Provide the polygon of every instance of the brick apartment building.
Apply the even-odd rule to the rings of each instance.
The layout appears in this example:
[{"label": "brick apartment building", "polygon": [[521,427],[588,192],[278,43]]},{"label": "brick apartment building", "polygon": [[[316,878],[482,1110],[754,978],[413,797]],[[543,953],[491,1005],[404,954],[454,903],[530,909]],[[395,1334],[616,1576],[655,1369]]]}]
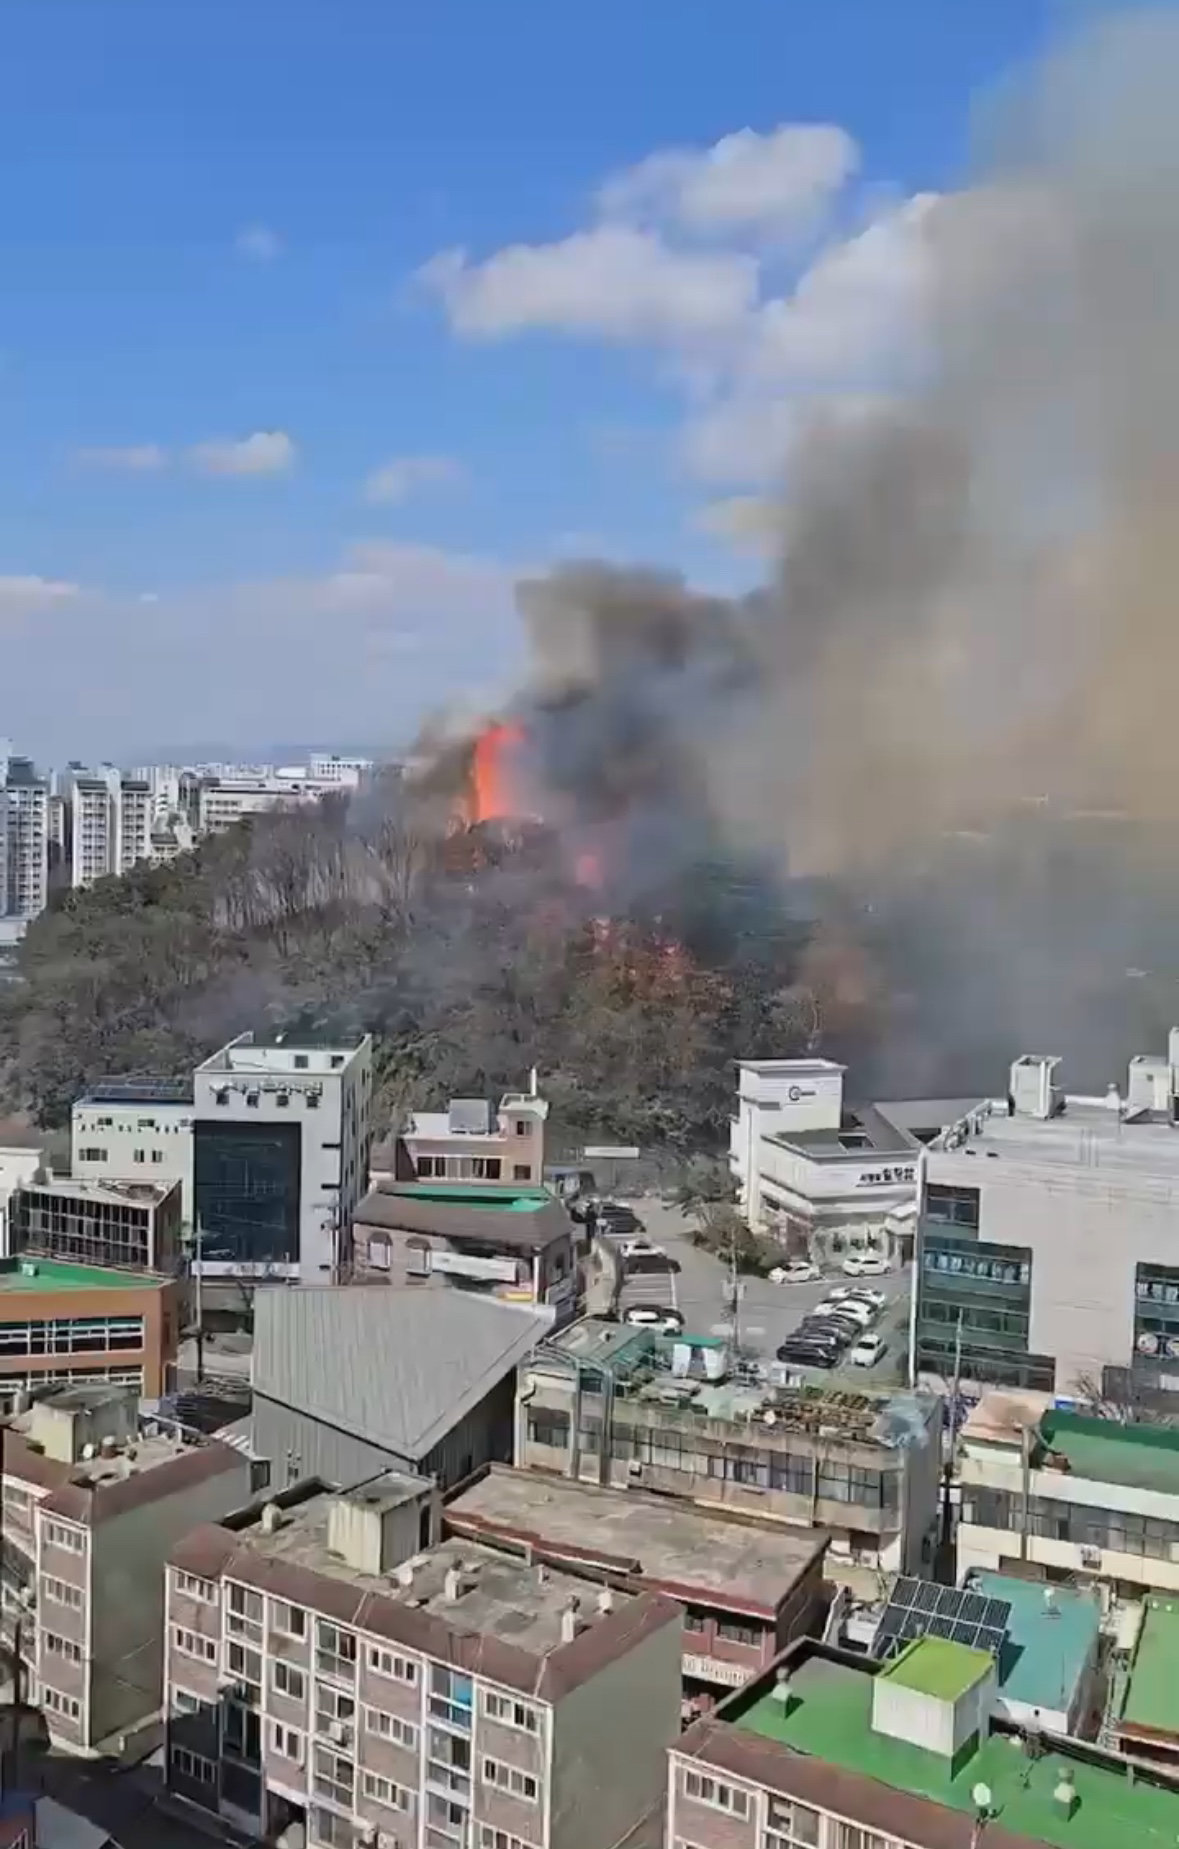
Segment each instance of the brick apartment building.
[{"label": "brick apartment building", "polygon": [[734,1515],[635,1490],[608,1489],[493,1464],[474,1480],[458,1487],[443,1506],[444,1531],[451,1537],[532,1554],[590,1582],[588,1597],[597,1583],[676,1599],[683,1606],[683,1692],[685,1714],[700,1713],[767,1667],[789,1642],[821,1630],[831,1589],[822,1579],[828,1536],[812,1528],[794,1529],[750,1515]]},{"label": "brick apartment building", "polygon": [[313,1480],[190,1534],[172,1550],[168,1590],[168,1776],[170,1791],[235,1827],[273,1839],[293,1824],[305,1827],[307,1844],[333,1849],[376,1843],[451,1849],[611,1849],[660,1802],[667,1748],[678,1734],[682,1615],[670,1600],[603,1589],[591,1599],[581,1578],[465,1541],[431,1543],[439,1521],[438,1491],[420,1477],[389,1473],[342,1495]]},{"label": "brick apartment building", "polygon": [[183,1283],[176,1278],[80,1265],[28,1256],[0,1260],[0,1406],[11,1407],[17,1395],[57,1383],[80,1385],[106,1383],[135,1389],[143,1397],[156,1400],[171,1389],[181,1322]]},{"label": "brick apartment building", "polygon": [[177,1538],[198,1523],[236,1506],[252,1492],[251,1463],[229,1446],[191,1442],[138,1415],[136,1389],[93,1385],[58,1388],[6,1422],[0,1433],[0,1492],[3,1522],[2,1631],[5,1655],[20,1657],[24,1697],[42,1708],[53,1741],[69,1751],[90,1752],[156,1714],[161,1705],[164,1561]]}]

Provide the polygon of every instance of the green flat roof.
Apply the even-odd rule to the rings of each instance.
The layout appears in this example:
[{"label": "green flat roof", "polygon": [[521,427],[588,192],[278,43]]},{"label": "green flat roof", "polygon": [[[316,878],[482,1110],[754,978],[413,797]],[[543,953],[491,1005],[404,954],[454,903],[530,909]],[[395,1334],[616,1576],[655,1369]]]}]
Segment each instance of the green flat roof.
[{"label": "green flat roof", "polygon": [[1044,1414],[1039,1427],[1042,1444],[1067,1458],[1070,1474],[1087,1479],[1179,1495],[1179,1429],[1157,1426],[1148,1426],[1054,1411]]},{"label": "green flat roof", "polygon": [[456,1204],[477,1209],[492,1209],[504,1212],[534,1212],[554,1202],[556,1198],[550,1191],[542,1187],[489,1185],[485,1186],[435,1184],[430,1182],[399,1182],[384,1191],[393,1196],[441,1204]]},{"label": "green flat roof", "polygon": [[[871,1725],[873,1676],[869,1670],[815,1656],[792,1671],[788,1704],[769,1691],[727,1703],[717,1718],[854,1774],[973,1816],[972,1788],[981,1781],[991,1787],[999,1825],[1014,1834],[1061,1849],[1115,1849],[1119,1843],[1133,1842],[1136,1849],[1174,1849],[1179,1837],[1179,1794],[1111,1767],[1092,1766],[1053,1751],[1029,1760],[1014,1736],[994,1733],[956,1767],[937,1753],[874,1732]],[[1053,1802],[1053,1791],[1067,1765],[1080,1800],[1071,1817],[1064,1817]]]},{"label": "green flat roof", "polygon": [[1179,1734],[1179,1598],[1147,1597],[1138,1645],[1130,1668],[1121,1718],[1127,1722]]},{"label": "green flat roof", "polygon": [[[103,1289],[128,1289],[162,1284],[165,1280],[155,1275],[136,1271],[84,1266],[38,1258],[25,1261],[16,1259],[0,1260],[0,1295],[51,1290]],[[26,1267],[35,1266],[35,1273]]]},{"label": "green flat roof", "polygon": [[1069,1712],[1095,1646],[1100,1624],[1100,1605],[1093,1593],[1061,1586],[1052,1588],[1052,1605],[1046,1604],[1044,1585],[1001,1573],[974,1570],[968,1578],[969,1589],[987,1597],[1005,1601],[1011,1608],[1006,1642],[1000,1656],[999,1683],[1003,1696],[1030,1706]]},{"label": "green flat roof", "polygon": [[882,1679],[914,1691],[948,1702],[957,1701],[995,1668],[995,1662],[990,1653],[937,1637],[925,1636],[911,1641],[880,1673]]}]

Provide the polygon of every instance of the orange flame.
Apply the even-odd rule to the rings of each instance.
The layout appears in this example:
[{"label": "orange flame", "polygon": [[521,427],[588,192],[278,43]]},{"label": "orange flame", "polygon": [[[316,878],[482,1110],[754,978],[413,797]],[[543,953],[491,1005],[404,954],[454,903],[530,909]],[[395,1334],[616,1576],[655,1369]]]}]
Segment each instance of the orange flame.
[{"label": "orange flame", "polygon": [[509,819],[518,814],[518,808],[511,785],[510,757],[512,748],[524,742],[524,732],[520,726],[507,722],[497,722],[488,727],[475,741],[472,763],[472,793],[470,821],[475,824],[497,819]]}]

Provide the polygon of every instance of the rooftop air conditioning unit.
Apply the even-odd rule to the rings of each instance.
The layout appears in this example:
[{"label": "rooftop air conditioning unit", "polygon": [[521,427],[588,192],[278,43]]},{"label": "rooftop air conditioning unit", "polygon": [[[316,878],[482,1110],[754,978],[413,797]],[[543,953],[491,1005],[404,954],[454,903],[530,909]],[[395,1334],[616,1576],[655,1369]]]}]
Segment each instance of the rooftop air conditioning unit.
[{"label": "rooftop air conditioning unit", "polygon": [[350,1745],[352,1736],[352,1729],[348,1724],[339,1720],[330,1723],[328,1730],[328,1736],[334,1745],[342,1747]]},{"label": "rooftop air conditioning unit", "polygon": [[1082,1566],[1100,1569],[1102,1562],[1102,1553],[1100,1548],[1089,1545],[1081,1545],[1079,1549]]}]

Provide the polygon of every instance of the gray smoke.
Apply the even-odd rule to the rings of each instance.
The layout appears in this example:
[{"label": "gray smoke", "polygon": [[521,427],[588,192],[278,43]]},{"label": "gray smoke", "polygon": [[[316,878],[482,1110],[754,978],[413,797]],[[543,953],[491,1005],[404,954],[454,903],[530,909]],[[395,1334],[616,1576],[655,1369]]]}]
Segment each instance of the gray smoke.
[{"label": "gray smoke", "polygon": [[780,512],[780,566],[771,584],[744,601],[697,597],[674,577],[583,564],[520,588],[535,664],[526,705],[533,774],[563,820],[615,820],[631,888],[717,846],[775,870],[782,905],[794,906],[799,887],[851,916],[891,998],[890,1028],[875,1079],[885,1085],[996,1084],[1010,1054],[1032,1043],[1072,1058],[1071,1083],[1101,1084],[1179,1009],[1171,926],[1179,891],[1179,801],[1174,718],[1179,688],[1179,363],[1179,20],[1143,12],[1091,26],[990,109],[978,182],[931,205],[922,222],[927,273],[922,380],[899,403],[816,423],[792,454]]}]

